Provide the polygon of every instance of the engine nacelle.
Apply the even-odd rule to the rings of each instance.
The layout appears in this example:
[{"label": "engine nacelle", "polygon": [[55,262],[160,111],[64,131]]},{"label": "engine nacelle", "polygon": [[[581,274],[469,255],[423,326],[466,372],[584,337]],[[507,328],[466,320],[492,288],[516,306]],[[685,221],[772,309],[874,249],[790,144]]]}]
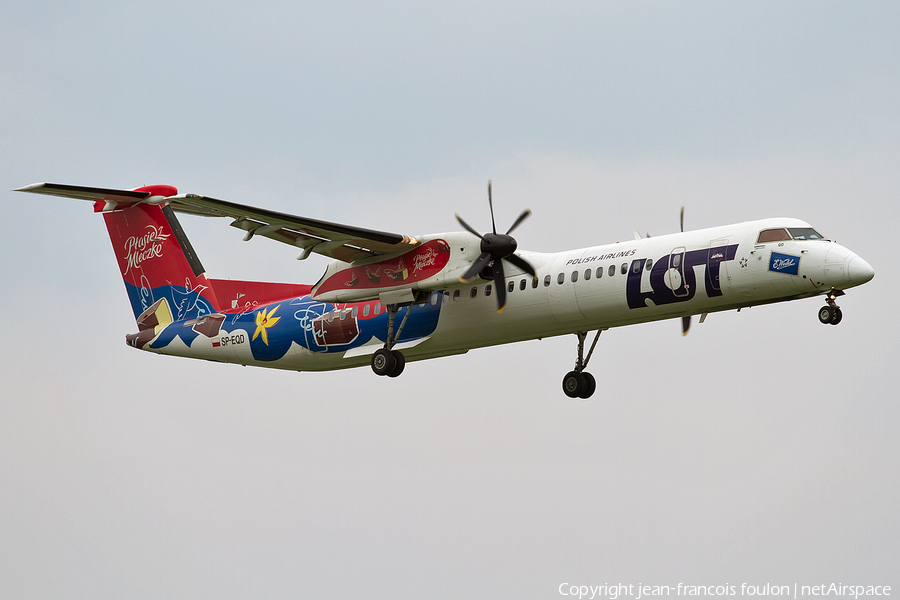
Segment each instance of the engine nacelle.
[{"label": "engine nacelle", "polygon": [[353,263],[334,262],[330,264],[320,281],[313,287],[312,296],[317,301],[336,303],[357,302],[379,299],[382,294],[408,290],[412,293],[442,289],[459,283],[459,277],[480,253],[479,239],[466,233],[456,232],[433,237],[411,250],[388,258],[381,256]]}]

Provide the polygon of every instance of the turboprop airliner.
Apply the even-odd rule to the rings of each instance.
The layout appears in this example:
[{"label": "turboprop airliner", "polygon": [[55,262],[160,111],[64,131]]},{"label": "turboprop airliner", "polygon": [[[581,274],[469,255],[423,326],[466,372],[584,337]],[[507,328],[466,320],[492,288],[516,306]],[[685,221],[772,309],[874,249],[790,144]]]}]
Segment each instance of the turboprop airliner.
[{"label": "turboprop airliner", "polygon": [[[511,234],[531,213],[526,209],[505,233],[499,233],[494,222],[490,183],[487,190],[493,231],[481,233],[456,215],[464,231],[412,236],[345,225],[291,215],[194,194],[180,194],[174,186],[155,185],[126,190],[40,183],[15,190],[91,201],[95,212],[102,212],[136,320],[138,331],[125,337],[128,345],[150,352],[222,362],[301,371],[324,371],[369,365],[378,376],[398,377],[407,362],[464,353],[470,349],[566,334],[577,335],[575,368],[563,377],[562,390],[571,398],[589,398],[596,390],[596,380],[586,369],[601,332],[610,328],[665,319],[681,319],[684,334],[696,314],[702,323],[709,313],[819,296],[825,298],[817,317],[824,324],[837,325],[843,318],[836,298],[873,278],[874,270],[863,258],[824,236],[806,222],[792,218],[773,218],[685,232],[674,233],[554,253],[521,252]],[[262,236],[294,247],[302,260],[314,253],[333,259],[318,282],[312,285],[209,279],[174,213],[229,218],[247,241]],[[590,332],[596,332],[586,353],[584,346]]]}]

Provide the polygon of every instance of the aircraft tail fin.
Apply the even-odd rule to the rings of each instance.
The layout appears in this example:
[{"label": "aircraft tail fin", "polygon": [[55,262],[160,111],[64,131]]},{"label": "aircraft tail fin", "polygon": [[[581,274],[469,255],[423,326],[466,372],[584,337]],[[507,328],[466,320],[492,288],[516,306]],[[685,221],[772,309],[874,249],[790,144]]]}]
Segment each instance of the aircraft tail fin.
[{"label": "aircraft tail fin", "polygon": [[104,213],[104,218],[136,320],[140,322],[142,315],[163,300],[168,304],[168,311],[172,319],[177,321],[199,317],[219,311],[218,302],[211,283],[206,276],[205,271],[174,213],[170,206],[139,205]]},{"label": "aircraft tail fin", "polygon": [[167,322],[198,318],[219,311],[218,301],[204,269],[166,199],[178,193],[173,186],[150,186],[133,190],[115,190],[45,183],[32,185],[16,190],[94,201],[94,212],[102,212],[136,321],[139,326],[151,324],[153,330]]}]

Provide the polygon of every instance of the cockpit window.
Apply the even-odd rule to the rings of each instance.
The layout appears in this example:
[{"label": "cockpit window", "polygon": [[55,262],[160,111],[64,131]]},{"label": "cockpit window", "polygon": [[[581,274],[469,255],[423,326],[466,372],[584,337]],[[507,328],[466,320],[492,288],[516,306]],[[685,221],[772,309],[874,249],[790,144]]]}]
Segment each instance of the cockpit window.
[{"label": "cockpit window", "polygon": [[789,228],[788,231],[794,240],[820,240],[825,238],[813,228]]},{"label": "cockpit window", "polygon": [[814,229],[809,227],[801,228],[785,228],[769,229],[761,231],[758,237],[757,243],[763,243],[783,241],[792,241],[821,240],[826,239]]},{"label": "cockpit window", "polygon": [[764,243],[780,241],[787,241],[792,239],[785,228],[779,228],[777,229],[770,229],[761,231],[758,237],[757,243]]}]

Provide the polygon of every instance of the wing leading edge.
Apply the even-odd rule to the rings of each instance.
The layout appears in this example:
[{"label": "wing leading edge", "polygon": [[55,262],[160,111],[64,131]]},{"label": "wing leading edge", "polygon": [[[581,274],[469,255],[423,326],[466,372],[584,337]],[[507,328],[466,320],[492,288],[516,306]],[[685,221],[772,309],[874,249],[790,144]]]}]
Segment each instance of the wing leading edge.
[{"label": "wing leading edge", "polygon": [[201,216],[229,217],[233,220],[231,225],[245,232],[244,239],[248,240],[258,235],[300,248],[298,259],[304,259],[314,253],[345,262],[352,262],[367,257],[404,252],[421,244],[416,238],[394,233],[372,230],[277,212],[194,194],[178,194],[175,187],[158,185],[128,190],[121,190],[48,183],[38,183],[14,190],[93,201],[97,212],[115,210],[141,203],[168,204],[174,211]]}]

